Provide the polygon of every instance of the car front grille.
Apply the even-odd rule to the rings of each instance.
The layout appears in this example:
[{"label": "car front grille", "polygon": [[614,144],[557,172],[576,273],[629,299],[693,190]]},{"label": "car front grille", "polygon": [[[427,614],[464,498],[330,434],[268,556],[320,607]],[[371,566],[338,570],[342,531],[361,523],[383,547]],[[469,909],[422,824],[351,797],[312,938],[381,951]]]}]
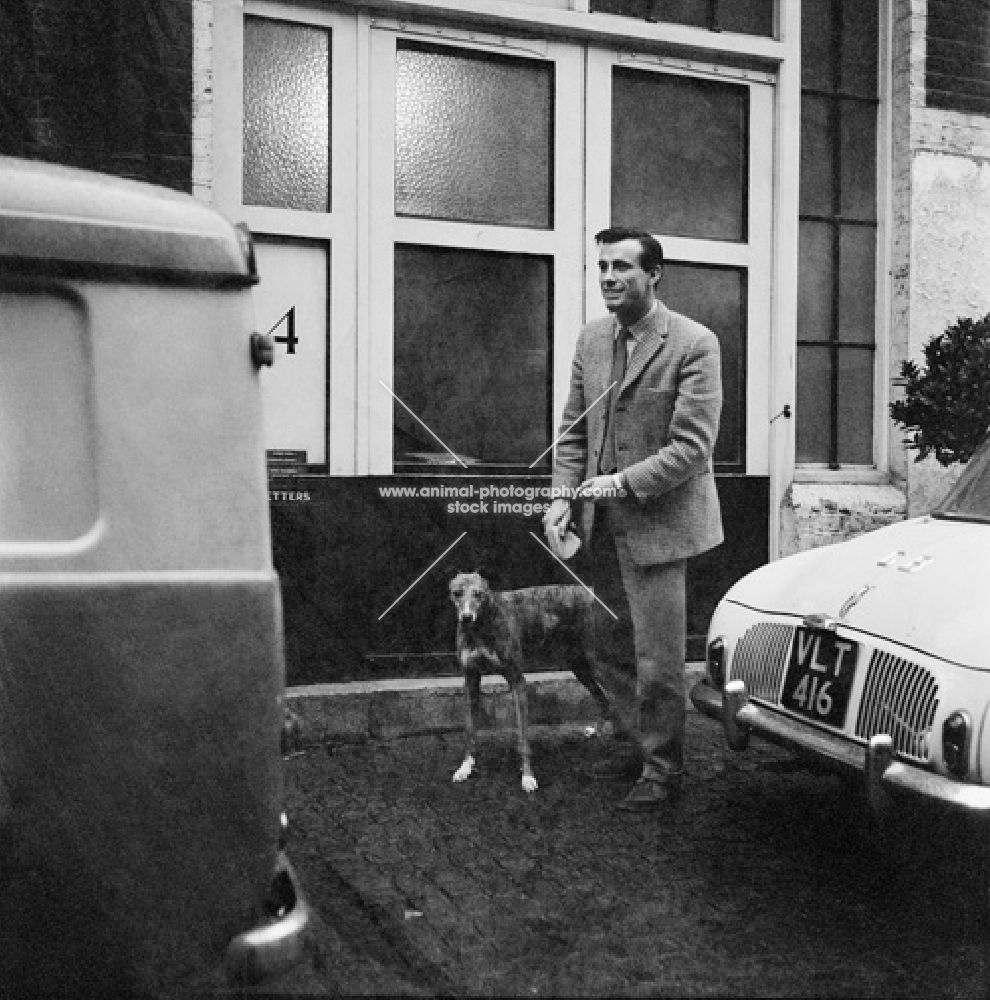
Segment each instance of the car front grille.
[{"label": "car front grille", "polygon": [[774,703],[778,701],[795,628],[781,623],[761,622],[748,628],[736,645],[730,677],[743,681],[750,696]]},{"label": "car front grille", "polygon": [[886,652],[875,650],[871,659],[856,727],[856,735],[866,741],[880,732],[890,735],[899,754],[926,763],[929,759],[931,731],[938,705],[938,685],[929,672],[919,665]]},{"label": "car front grille", "polygon": [[[869,663],[854,736],[866,741],[880,733],[890,735],[898,755],[920,762],[929,761],[931,732],[938,705],[938,684],[929,672],[918,664],[880,650],[874,650]],[[760,622],[749,627],[738,641],[731,666],[730,678],[743,680],[750,697],[778,705],[795,629],[792,625],[773,622]]]}]

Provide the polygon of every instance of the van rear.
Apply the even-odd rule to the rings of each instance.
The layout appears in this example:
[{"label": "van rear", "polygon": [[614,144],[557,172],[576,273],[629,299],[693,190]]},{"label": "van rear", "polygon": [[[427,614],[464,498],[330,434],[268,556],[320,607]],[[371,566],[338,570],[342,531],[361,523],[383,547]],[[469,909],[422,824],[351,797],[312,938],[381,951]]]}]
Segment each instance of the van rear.
[{"label": "van rear", "polygon": [[279,586],[272,568],[258,367],[266,361],[263,338],[253,337],[251,287],[257,281],[249,236],[194,199],[157,187],[0,157],[0,981],[14,993],[177,995],[230,978],[244,983],[297,958],[307,911],[280,848],[283,663]]}]

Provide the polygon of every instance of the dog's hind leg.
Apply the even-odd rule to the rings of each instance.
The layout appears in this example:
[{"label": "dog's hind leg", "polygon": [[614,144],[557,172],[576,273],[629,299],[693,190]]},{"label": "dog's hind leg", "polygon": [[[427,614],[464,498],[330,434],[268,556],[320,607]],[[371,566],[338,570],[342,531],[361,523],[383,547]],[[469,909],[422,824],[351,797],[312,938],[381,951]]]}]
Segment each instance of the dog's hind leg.
[{"label": "dog's hind leg", "polygon": [[517,738],[522,774],[521,784],[524,791],[531,793],[537,789],[538,785],[532,771],[531,760],[531,751],[528,736],[528,694],[525,676],[520,672],[518,678],[510,682],[514,703],[517,726]]},{"label": "dog's hind leg", "polygon": [[451,779],[455,782],[464,782],[473,772],[475,761],[477,731],[480,723],[480,687],[481,675],[479,669],[468,667],[465,671],[465,749],[463,761]]},{"label": "dog's hind leg", "polygon": [[578,653],[570,660],[569,665],[575,676],[592,696],[598,708],[599,716],[595,729],[598,736],[603,735],[603,728],[605,721],[614,718],[614,707],[606,692],[597,679],[597,673],[593,658]]}]

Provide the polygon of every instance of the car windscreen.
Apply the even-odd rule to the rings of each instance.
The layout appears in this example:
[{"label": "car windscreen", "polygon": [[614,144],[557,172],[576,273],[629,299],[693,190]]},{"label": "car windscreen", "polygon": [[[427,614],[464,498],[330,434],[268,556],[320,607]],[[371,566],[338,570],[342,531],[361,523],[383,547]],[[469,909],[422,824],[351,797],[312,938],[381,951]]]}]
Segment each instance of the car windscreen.
[{"label": "car windscreen", "polygon": [[975,452],[959,479],[948,495],[932,512],[935,517],[969,520],[990,523],[990,437]]}]

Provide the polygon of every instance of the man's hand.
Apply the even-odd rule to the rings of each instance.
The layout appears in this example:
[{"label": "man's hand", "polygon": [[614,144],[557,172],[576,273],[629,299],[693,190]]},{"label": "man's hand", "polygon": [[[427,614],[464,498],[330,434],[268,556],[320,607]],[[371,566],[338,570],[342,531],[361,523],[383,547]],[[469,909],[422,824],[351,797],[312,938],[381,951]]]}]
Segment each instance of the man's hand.
[{"label": "man's hand", "polygon": [[551,531],[560,536],[566,528],[570,520],[571,514],[571,508],[570,501],[565,498],[558,498],[553,501],[543,517],[543,521],[545,533],[549,539]]},{"label": "man's hand", "polygon": [[613,500],[627,496],[627,490],[620,488],[614,475],[601,475],[587,479],[577,487],[576,495],[580,498],[594,501]]}]

